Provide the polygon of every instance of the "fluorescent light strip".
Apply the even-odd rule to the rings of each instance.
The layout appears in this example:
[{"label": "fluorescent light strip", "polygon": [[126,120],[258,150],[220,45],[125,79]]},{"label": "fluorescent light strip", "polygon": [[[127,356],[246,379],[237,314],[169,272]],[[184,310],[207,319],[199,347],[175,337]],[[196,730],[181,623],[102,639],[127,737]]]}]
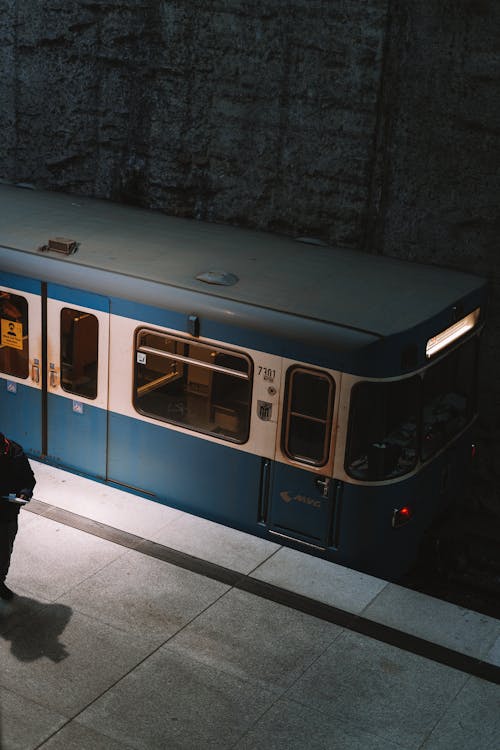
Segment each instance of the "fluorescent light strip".
[{"label": "fluorescent light strip", "polygon": [[430,358],[443,349],[475,327],[479,319],[480,312],[480,308],[477,309],[450,327],[446,329],[434,337],[428,340],[426,347],[426,357]]}]

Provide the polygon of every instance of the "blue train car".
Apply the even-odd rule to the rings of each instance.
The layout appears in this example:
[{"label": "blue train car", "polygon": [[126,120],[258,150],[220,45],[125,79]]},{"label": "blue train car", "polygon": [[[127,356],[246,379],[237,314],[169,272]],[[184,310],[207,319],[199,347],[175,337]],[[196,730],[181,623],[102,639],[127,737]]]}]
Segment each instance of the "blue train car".
[{"label": "blue train car", "polygon": [[2,431],[21,443],[32,457],[132,490],[140,495],[355,568],[396,580],[413,564],[424,531],[458,496],[470,463],[471,433],[475,419],[478,340],[484,321],[485,283],[471,275],[219,225],[168,217],[163,214],[97,200],[0,185],[0,422]]}]

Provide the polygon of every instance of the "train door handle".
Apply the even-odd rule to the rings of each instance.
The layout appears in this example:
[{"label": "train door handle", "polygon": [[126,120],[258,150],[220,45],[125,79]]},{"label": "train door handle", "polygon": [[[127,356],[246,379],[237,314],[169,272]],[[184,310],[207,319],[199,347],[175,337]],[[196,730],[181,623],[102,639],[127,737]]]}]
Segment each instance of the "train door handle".
[{"label": "train door handle", "polygon": [[318,477],[315,481],[316,487],[322,492],[322,496],[326,498],[328,496],[330,484],[330,478],[326,477]]},{"label": "train door handle", "polygon": [[57,386],[57,372],[56,372],[54,363],[50,363],[49,382],[50,386],[53,387]]},{"label": "train door handle", "polygon": [[33,382],[38,383],[39,383],[40,379],[39,362],[39,360],[35,359],[32,365],[32,378]]}]

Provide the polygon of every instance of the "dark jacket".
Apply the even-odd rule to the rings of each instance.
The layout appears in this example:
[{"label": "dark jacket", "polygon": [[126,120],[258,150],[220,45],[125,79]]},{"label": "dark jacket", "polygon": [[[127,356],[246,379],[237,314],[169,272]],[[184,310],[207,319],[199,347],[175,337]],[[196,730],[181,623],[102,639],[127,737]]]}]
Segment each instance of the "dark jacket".
[{"label": "dark jacket", "polygon": [[[36,482],[34,475],[28,460],[21,446],[13,441],[6,438],[0,433],[0,497],[12,493],[18,495],[22,494],[30,498]],[[9,520],[19,514],[20,506],[0,499],[0,521]]]}]

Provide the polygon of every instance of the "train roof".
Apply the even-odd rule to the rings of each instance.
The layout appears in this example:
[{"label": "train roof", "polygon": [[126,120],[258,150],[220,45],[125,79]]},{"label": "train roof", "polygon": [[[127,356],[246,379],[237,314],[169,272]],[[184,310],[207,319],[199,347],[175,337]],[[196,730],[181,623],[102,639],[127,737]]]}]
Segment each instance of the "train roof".
[{"label": "train roof", "polygon": [[[230,300],[385,337],[413,327],[437,315],[480,287],[485,282],[475,276],[457,271],[387,258],[347,249],[319,246],[272,234],[194,220],[170,217],[164,213],[86,197],[0,185],[0,245],[40,256],[39,248],[51,238],[63,236],[81,243],[74,255],[47,254],[61,262],[146,280],[211,296],[215,303]],[[230,286],[208,283],[197,278],[202,272],[224,271],[238,279]]]}]

